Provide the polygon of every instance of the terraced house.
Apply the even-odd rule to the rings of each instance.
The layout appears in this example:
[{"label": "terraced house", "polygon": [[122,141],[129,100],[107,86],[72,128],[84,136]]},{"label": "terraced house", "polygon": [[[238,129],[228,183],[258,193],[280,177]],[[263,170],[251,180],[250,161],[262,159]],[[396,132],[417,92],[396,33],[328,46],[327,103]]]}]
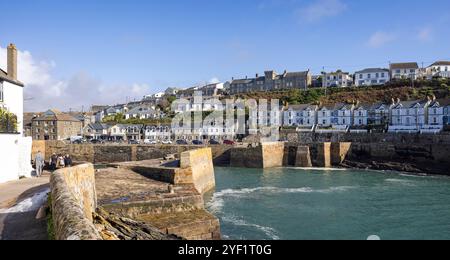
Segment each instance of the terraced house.
[{"label": "terraced house", "polygon": [[235,79],[234,78],[230,84],[229,91],[230,94],[248,93],[250,92],[269,91],[285,89],[299,89],[306,90],[312,83],[312,75],[310,71],[296,72],[290,72],[284,71],[284,73],[279,75],[274,71],[266,71],[263,76],[256,74],[255,78]]},{"label": "terraced house", "polygon": [[389,132],[398,132],[415,133],[420,131],[427,123],[427,110],[432,100],[417,100],[415,101],[400,101],[395,104],[392,108],[391,117],[391,124],[389,127]]},{"label": "terraced house", "polygon": [[70,115],[53,109],[54,110],[49,110],[44,113],[36,118],[32,119],[32,136],[34,140],[64,140],[68,139],[73,136],[81,136],[83,131],[82,122]]}]

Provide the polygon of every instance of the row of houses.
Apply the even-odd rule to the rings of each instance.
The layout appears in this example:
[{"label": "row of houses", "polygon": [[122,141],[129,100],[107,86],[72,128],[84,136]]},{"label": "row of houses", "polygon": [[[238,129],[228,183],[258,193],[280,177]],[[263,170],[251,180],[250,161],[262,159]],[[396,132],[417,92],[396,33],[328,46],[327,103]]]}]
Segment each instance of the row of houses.
[{"label": "row of houses", "polygon": [[292,127],[296,127],[300,131],[332,132],[335,131],[367,131],[368,126],[382,131],[397,132],[411,132],[434,133],[442,131],[445,125],[449,125],[450,100],[446,99],[438,100],[434,98],[430,98],[426,100],[406,101],[394,100],[389,104],[384,103],[368,104],[359,104],[311,105],[310,104],[289,106],[283,113],[283,126]]},{"label": "row of houses", "polygon": [[254,78],[233,79],[228,85],[226,89],[229,94],[235,94],[264,91],[268,91],[294,89],[304,90],[310,87],[322,87],[326,88],[333,87],[368,86],[383,85],[393,80],[406,79],[411,79],[416,80],[420,78],[427,79],[432,79],[433,77],[450,78],[450,61],[438,61],[425,68],[420,68],[417,62],[391,63],[388,68],[368,68],[358,71],[353,74],[339,70],[332,72],[323,72],[322,75],[316,76],[312,75],[310,70],[298,72],[290,72],[284,71],[284,73],[279,75],[274,71],[266,71],[262,77],[257,74]]}]

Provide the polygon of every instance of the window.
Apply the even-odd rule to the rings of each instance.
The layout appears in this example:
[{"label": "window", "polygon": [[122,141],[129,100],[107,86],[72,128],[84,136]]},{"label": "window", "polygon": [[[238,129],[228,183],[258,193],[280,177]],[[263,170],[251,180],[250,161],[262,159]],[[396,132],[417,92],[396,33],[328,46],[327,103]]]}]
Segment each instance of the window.
[{"label": "window", "polygon": [[369,72],[368,77],[369,80],[371,78],[371,74]]},{"label": "window", "polygon": [[396,73],[399,74],[401,73],[401,70],[397,69],[399,70],[396,70]]},{"label": "window", "polygon": [[363,79],[363,74],[359,74],[359,78],[362,79]]},{"label": "window", "polygon": [[0,102],[3,102],[4,100],[3,83],[4,82],[0,81]]},{"label": "window", "polygon": [[381,73],[381,77],[385,78],[383,77],[385,77],[385,73]]},{"label": "window", "polygon": [[380,77],[379,76],[379,73],[376,73],[376,78]]}]

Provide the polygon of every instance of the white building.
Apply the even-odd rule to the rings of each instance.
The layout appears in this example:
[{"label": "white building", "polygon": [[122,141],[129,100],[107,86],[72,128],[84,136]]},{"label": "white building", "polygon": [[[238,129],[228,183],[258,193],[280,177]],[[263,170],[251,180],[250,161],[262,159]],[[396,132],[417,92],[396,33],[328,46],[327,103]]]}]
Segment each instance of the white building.
[{"label": "white building", "polygon": [[339,71],[328,73],[326,73],[323,77],[322,84],[323,82],[323,87],[350,87],[353,83],[353,79],[351,75],[349,73],[338,70]]},{"label": "white building", "polygon": [[284,111],[283,116],[283,126],[295,126],[305,128],[311,128],[315,126],[316,124],[318,105],[303,104],[301,105],[291,105]]},{"label": "white building", "polygon": [[367,126],[368,125],[369,111],[371,107],[370,105],[366,104],[357,104],[354,109],[353,112],[353,126],[357,126],[358,127],[363,126]]},{"label": "white building", "polygon": [[160,142],[165,141],[171,141],[172,137],[172,134],[170,125],[166,125],[152,126],[149,125],[144,127],[144,139]]},{"label": "white building", "polygon": [[417,79],[420,75],[420,70],[418,65],[417,62],[411,62],[407,63],[392,63],[390,66],[390,73],[391,79]]},{"label": "white building", "polygon": [[438,61],[427,67],[426,72],[427,72],[427,76],[434,77],[450,78],[450,61]]},{"label": "white building", "polygon": [[384,126],[389,124],[390,122],[391,109],[395,104],[395,103],[394,99],[390,105],[383,103],[379,103],[373,104],[369,110],[368,124],[379,126]]},{"label": "white building", "polygon": [[317,112],[317,125],[321,127],[331,127],[332,125],[332,120],[333,108],[330,106],[322,106]]},{"label": "white building", "polygon": [[156,110],[154,106],[149,106],[141,105],[129,110],[129,111],[125,113],[125,119],[154,119],[161,118],[162,114],[159,110]]},{"label": "white building", "polygon": [[388,82],[389,82],[390,78],[390,74],[388,69],[376,68],[368,68],[370,69],[365,69],[361,71],[355,72],[355,85],[358,86],[368,86],[379,85],[383,85]]},{"label": "white building", "polygon": [[441,99],[443,100],[433,100],[427,108],[426,119],[426,123],[425,125],[421,127],[421,132],[429,132],[436,133],[442,131],[443,128],[446,123],[446,118],[447,120],[446,114],[446,110],[450,104],[450,100],[446,99]]},{"label": "white building", "polygon": [[419,132],[421,128],[427,124],[427,109],[431,102],[431,100],[419,101],[405,101],[399,102],[392,107],[391,114],[391,124],[389,127],[389,132],[406,132],[410,133]]},{"label": "white building", "polygon": [[336,104],[333,112],[334,116],[332,120],[333,128],[344,129],[348,128],[348,127],[353,125],[352,118],[353,120],[353,115],[354,105],[352,104]]},{"label": "white building", "polygon": [[18,179],[21,177],[30,177],[32,172],[31,161],[31,150],[32,142],[31,138],[27,138],[23,137],[23,92],[24,84],[18,80],[17,61],[18,52],[15,45],[11,44],[7,48],[7,71],[0,69],[0,109],[13,114],[17,117],[17,128],[12,127],[2,118],[3,122],[0,121],[0,142],[1,146],[0,151],[0,183]]},{"label": "white building", "polygon": [[121,124],[116,124],[110,128],[109,135],[111,140],[119,141],[126,140],[127,132],[127,125]]}]

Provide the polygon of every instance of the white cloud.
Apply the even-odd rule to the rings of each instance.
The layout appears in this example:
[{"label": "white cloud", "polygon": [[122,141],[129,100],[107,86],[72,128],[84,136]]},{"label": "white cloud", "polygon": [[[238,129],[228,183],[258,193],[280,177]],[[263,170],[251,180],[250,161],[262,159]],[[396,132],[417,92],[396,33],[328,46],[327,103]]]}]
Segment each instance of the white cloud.
[{"label": "white cloud", "polygon": [[209,84],[221,83],[220,82],[220,81],[217,77],[213,77],[213,78],[209,80]]},{"label": "white cloud", "polygon": [[418,40],[422,42],[429,42],[433,40],[433,32],[432,28],[428,27],[424,27],[419,30],[417,36]]},{"label": "white cloud", "polygon": [[347,10],[348,6],[341,0],[318,0],[305,7],[297,10],[297,15],[301,21],[310,23],[319,21],[325,18],[337,16]]},{"label": "white cloud", "polygon": [[381,31],[378,31],[371,35],[371,36],[368,41],[367,45],[370,47],[374,48],[378,48],[382,47],[396,39],[396,37],[394,34]]},{"label": "white cloud", "polygon": [[[24,93],[25,99],[29,99],[24,103],[25,111],[43,111],[50,108],[55,108],[63,110],[73,109],[74,110],[80,109],[83,105],[85,109],[94,104],[112,104],[125,102],[126,98],[130,100],[142,98],[145,95],[149,94],[150,88],[147,84],[106,84],[85,72],[79,72],[67,80],[54,78],[52,71],[56,66],[55,62],[39,61],[35,60],[29,51],[19,51],[18,56],[18,77],[25,85]],[[6,71],[6,63],[7,49],[0,47],[0,67]]]}]

